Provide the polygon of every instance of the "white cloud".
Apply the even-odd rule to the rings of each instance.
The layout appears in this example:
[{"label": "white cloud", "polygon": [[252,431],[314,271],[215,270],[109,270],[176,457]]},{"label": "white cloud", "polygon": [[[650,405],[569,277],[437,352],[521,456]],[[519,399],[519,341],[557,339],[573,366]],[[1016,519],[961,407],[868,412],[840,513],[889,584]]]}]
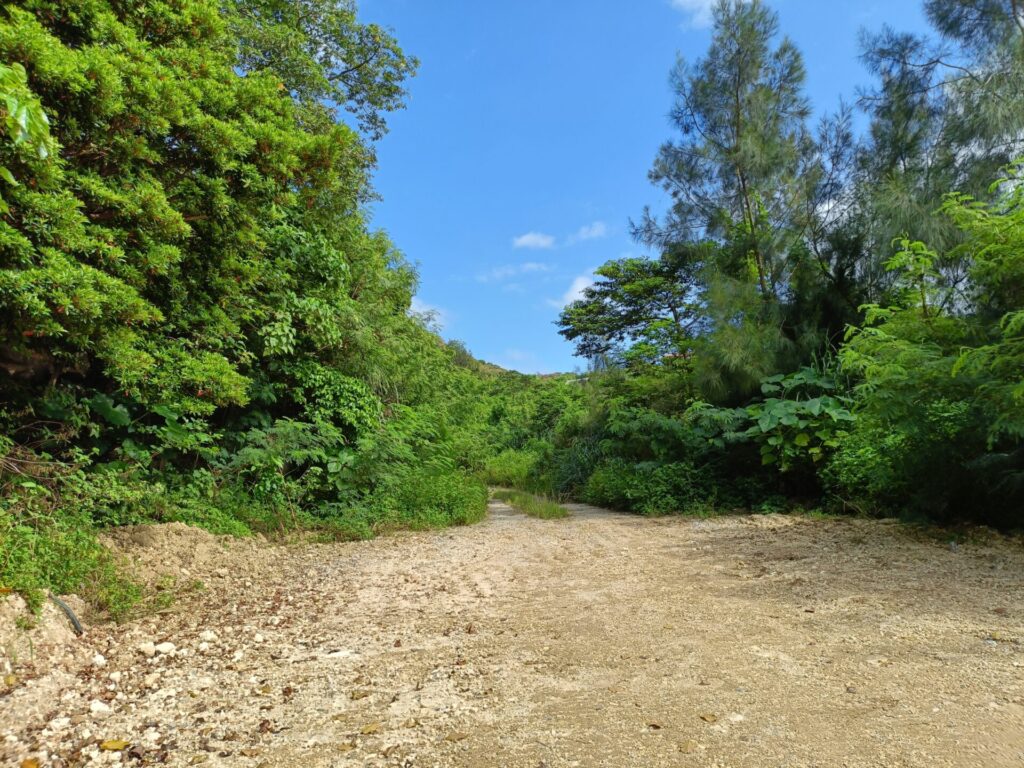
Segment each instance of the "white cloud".
[{"label": "white cloud", "polygon": [[516,276],[546,272],[552,271],[553,266],[549,264],[540,262],[525,262],[518,264],[509,264],[496,267],[487,272],[478,274],[476,278],[478,282],[499,282]]},{"label": "white cloud", "polygon": [[536,374],[550,373],[554,371],[542,362],[538,355],[531,351],[514,348],[507,348],[497,360],[497,364],[504,368],[518,371],[522,373]]},{"label": "white cloud", "polygon": [[562,309],[575,301],[583,298],[584,291],[595,283],[595,277],[592,270],[574,278],[570,286],[560,299],[552,299],[548,300],[548,304],[559,309]]},{"label": "white cloud", "polygon": [[596,221],[588,225],[582,226],[575,235],[570,238],[571,242],[585,241],[603,238],[608,235],[608,226],[602,221]]},{"label": "white cloud", "polygon": [[555,238],[548,234],[537,232],[529,232],[512,239],[513,247],[517,248],[538,249],[550,249],[554,247],[555,243]]},{"label": "white cloud", "polygon": [[694,29],[701,29],[711,26],[713,19],[712,10],[716,0],[671,0],[671,6],[687,15],[687,21],[685,26]]},{"label": "white cloud", "polygon": [[417,297],[413,297],[409,312],[424,321],[426,325],[437,333],[442,333],[452,320],[450,313],[442,308],[432,305],[421,300]]}]

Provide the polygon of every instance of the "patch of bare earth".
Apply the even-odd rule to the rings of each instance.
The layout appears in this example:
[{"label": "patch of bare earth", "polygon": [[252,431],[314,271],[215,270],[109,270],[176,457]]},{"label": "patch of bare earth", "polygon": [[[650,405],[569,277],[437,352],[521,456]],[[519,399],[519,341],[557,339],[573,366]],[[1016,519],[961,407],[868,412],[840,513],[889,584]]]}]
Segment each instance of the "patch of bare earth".
[{"label": "patch of bare earth", "polygon": [[[443,532],[399,535],[366,543],[270,547],[178,532],[197,555],[167,547],[158,534],[148,556],[207,584],[170,613],[120,627],[97,626],[29,670],[15,688],[0,696],[0,764],[36,759],[40,765],[383,766],[577,766],[862,767],[1021,766],[1024,762],[1024,548],[998,538],[951,547],[892,524],[763,516],[650,521],[577,506],[565,521],[533,520],[495,503],[485,524]],[[146,557],[146,544],[118,539],[123,551]],[[120,751],[101,750],[104,740],[128,741]]]}]

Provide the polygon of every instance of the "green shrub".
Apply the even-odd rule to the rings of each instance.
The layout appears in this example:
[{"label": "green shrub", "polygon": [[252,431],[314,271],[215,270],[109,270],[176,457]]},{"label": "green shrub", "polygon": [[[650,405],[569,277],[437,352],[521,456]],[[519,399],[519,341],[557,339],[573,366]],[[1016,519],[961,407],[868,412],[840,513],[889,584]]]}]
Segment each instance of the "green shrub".
[{"label": "green shrub", "polygon": [[48,589],[57,594],[78,593],[115,620],[129,615],[143,596],[140,587],[121,573],[108,550],[99,543],[93,518],[98,504],[102,507],[118,489],[107,487],[101,497],[97,499],[98,486],[79,471],[52,481],[49,488],[35,481],[21,480],[17,489],[8,487],[0,497],[0,586],[22,593],[34,609],[40,606]]},{"label": "green shrub", "polygon": [[660,515],[676,513],[706,512],[707,507],[714,502],[715,492],[706,472],[697,470],[690,462],[659,464],[651,462],[630,463],[620,460],[610,460],[599,465],[588,481],[583,494],[585,500],[595,505],[636,512],[646,515]]},{"label": "green shrub", "polygon": [[507,449],[486,460],[484,471],[484,478],[487,484],[515,488],[526,488],[538,459],[538,454],[535,450],[523,449]]},{"label": "green shrub", "polygon": [[485,516],[488,496],[486,486],[479,480],[463,472],[435,472],[413,469],[406,469],[392,474],[369,498],[366,505],[375,528],[404,527],[416,529],[438,528],[453,525],[465,525],[479,522]]},{"label": "green shrub", "polygon": [[630,479],[633,470],[631,465],[620,459],[611,459],[599,464],[587,480],[582,493],[582,498],[589,503],[613,509],[624,510],[631,509],[629,493]]}]

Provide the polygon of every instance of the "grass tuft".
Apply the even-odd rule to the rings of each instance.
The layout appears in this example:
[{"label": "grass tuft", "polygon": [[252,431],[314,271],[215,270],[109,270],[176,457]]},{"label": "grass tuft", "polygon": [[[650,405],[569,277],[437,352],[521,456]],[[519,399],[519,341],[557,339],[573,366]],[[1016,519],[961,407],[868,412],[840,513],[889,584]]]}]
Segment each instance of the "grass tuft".
[{"label": "grass tuft", "polygon": [[532,517],[543,519],[558,519],[567,517],[570,513],[566,508],[548,498],[520,491],[503,489],[494,491],[493,498],[507,503],[516,509]]}]

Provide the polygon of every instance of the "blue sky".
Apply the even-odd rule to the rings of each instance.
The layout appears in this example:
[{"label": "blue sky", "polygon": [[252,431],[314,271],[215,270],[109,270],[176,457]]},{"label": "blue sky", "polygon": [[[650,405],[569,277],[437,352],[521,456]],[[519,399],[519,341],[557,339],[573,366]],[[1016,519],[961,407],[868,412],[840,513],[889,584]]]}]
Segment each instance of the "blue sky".
[{"label": "blue sky", "polygon": [[[672,100],[667,77],[678,53],[691,60],[704,55],[709,40],[710,0],[361,0],[361,17],[392,28],[404,49],[422,60],[406,109],[390,118],[390,132],[379,144],[375,185],[383,200],[373,206],[373,225],[384,228],[410,261],[418,265],[422,282],[415,306],[436,310],[444,337],[463,340],[478,358],[524,372],[569,371],[584,366],[553,326],[561,306],[590,281],[590,271],[608,259],[644,252],[629,238],[629,222],[648,204],[656,211],[664,207],[664,198],[645,178],[659,145],[673,135],[667,116]],[[818,112],[833,112],[842,97],[853,100],[857,86],[871,82],[858,59],[858,32],[887,23],[899,29],[924,30],[920,0],[848,2],[844,0],[770,0],[783,29],[803,51],[808,71],[807,92]]]}]

